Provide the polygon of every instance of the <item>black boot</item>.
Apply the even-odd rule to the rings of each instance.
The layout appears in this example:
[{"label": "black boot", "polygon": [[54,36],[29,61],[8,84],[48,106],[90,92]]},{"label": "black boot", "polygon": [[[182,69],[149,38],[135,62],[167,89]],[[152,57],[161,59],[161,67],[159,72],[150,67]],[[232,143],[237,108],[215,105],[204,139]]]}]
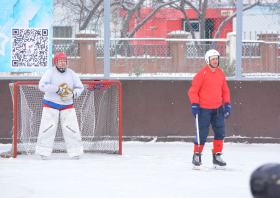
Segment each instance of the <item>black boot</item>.
[{"label": "black boot", "polygon": [[221,157],[222,153],[215,153],[217,154],[213,154],[213,167],[216,169],[220,169],[218,168],[224,169],[226,165],[226,161],[225,163]]}]

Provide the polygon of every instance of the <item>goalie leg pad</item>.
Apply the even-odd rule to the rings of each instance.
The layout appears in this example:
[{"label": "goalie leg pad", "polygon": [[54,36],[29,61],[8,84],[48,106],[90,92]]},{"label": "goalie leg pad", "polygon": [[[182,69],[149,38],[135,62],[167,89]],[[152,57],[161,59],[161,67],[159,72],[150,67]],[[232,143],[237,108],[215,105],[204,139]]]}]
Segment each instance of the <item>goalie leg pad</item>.
[{"label": "goalie leg pad", "polygon": [[74,108],[70,108],[72,109],[67,109],[60,111],[60,116],[61,126],[65,141],[68,155],[69,155],[69,157],[79,156],[83,154],[83,147],[81,139],[81,135],[79,129],[76,113]]},{"label": "goalie leg pad", "polygon": [[50,156],[51,153],[53,148],[54,140],[55,137],[58,124],[59,114],[59,110],[51,108],[44,107],[43,109],[41,121],[38,138],[37,141],[35,154],[46,156]]}]

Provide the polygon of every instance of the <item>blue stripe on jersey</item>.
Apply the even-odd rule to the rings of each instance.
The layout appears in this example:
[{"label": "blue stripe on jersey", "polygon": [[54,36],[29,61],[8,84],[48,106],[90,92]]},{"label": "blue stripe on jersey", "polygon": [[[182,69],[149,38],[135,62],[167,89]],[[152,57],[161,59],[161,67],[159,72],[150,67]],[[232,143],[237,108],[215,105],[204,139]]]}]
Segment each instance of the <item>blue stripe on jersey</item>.
[{"label": "blue stripe on jersey", "polygon": [[71,105],[73,104],[67,105],[61,105],[47,100],[43,99],[43,103],[46,104],[51,107],[57,109],[62,109]]}]

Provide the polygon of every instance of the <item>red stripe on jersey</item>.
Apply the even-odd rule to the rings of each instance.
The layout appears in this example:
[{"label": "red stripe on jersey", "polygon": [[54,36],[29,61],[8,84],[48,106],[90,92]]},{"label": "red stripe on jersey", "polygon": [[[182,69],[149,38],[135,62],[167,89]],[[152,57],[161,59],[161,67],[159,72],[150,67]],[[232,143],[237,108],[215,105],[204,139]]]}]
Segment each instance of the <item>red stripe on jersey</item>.
[{"label": "red stripe on jersey", "polygon": [[[72,104],[64,108],[60,109],[58,109],[59,111],[67,109],[69,109],[73,108],[73,105]],[[56,109],[44,103],[44,105],[42,106],[49,108],[51,108]]]}]

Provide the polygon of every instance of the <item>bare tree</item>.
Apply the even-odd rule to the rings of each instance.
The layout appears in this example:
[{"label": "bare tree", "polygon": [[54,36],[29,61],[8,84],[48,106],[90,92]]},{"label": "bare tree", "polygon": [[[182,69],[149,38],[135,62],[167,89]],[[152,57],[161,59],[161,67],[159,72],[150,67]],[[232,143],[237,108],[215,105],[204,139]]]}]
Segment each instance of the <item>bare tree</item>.
[{"label": "bare tree", "polygon": [[[196,12],[197,16],[197,20],[199,21],[200,27],[200,39],[204,39],[205,37],[206,13],[207,8],[211,6],[213,8],[217,7],[215,8],[223,7],[226,5],[223,4],[227,3],[226,7],[227,6],[231,4],[231,8],[236,8],[236,0],[223,1],[217,0],[204,0],[195,1],[181,0],[181,4],[180,5],[176,4],[173,4],[173,8],[179,10],[184,14],[186,23],[187,23],[189,29],[193,39],[195,39],[196,38],[188,16],[187,17],[186,9],[192,9]],[[218,38],[219,37],[224,26],[229,22],[235,17],[237,13],[235,11],[232,15],[225,19],[224,20],[220,25],[218,29],[215,33],[214,38]],[[261,0],[256,0],[254,1],[250,1],[248,6],[244,7],[243,11],[250,9],[257,5],[261,4]]]},{"label": "bare tree", "polygon": [[[272,0],[272,3],[270,0],[266,0],[266,3],[261,4],[260,7],[265,8],[269,8],[270,13],[275,14],[280,16],[280,0]],[[280,21],[278,17],[278,22],[280,25]]]},{"label": "bare tree", "polygon": [[[99,26],[102,24],[104,16],[104,0],[55,0],[54,3],[54,8],[56,9],[60,9],[61,11],[60,22],[65,23],[66,20],[69,24],[72,21],[78,24],[78,28],[80,32],[82,30],[89,29],[98,30]],[[113,8],[120,4],[119,3],[118,0],[111,0],[111,5]]]},{"label": "bare tree", "polygon": [[[214,8],[225,8],[225,4],[231,8],[229,9],[236,8],[236,0],[200,0],[196,1],[188,0],[153,0],[153,7],[149,10],[153,10],[146,16],[141,16],[141,10],[144,6],[145,0],[111,0],[111,13],[113,17],[111,17],[112,23],[113,21],[115,25],[120,27],[115,29],[116,32],[118,28],[122,38],[132,38],[141,27],[164,8],[173,8],[182,12],[186,23],[190,31],[191,36],[195,39],[195,34],[191,24],[190,16],[187,15],[186,10],[190,9],[194,10],[197,15],[197,19],[200,25],[199,37],[203,39],[205,38],[206,12],[209,7]],[[104,9],[103,0],[54,0],[54,5],[59,6],[63,9],[68,10],[63,13],[62,20],[66,20],[73,19],[78,25],[79,30],[91,29],[96,30],[100,27],[103,22],[104,14]],[[236,11],[231,15],[224,19],[215,33],[214,38],[218,38],[220,35],[224,26],[236,16]],[[269,0],[248,0],[245,7],[244,5],[243,11],[253,8],[254,6],[269,2]],[[136,17],[137,22],[131,31],[129,29],[129,22]],[[275,5],[271,10],[275,12],[279,12],[279,5],[276,9]],[[120,23],[118,19],[119,14],[125,17],[123,19]]]},{"label": "bare tree", "polygon": [[[235,12],[230,16],[223,21],[220,25],[216,33],[215,34],[214,39],[218,38],[219,37],[224,26],[235,17],[236,17],[237,13],[237,11]],[[243,8],[243,12],[244,11],[248,10],[256,6],[257,4],[258,6],[261,2],[262,1],[258,0],[252,4],[247,6]]]},{"label": "bare tree", "polygon": [[[141,16],[140,15],[140,8],[143,7],[143,3],[147,0],[139,0],[133,5],[129,5],[125,2],[122,0],[121,1],[121,7],[126,13],[126,15],[121,25],[120,31],[121,33],[121,37],[124,38],[132,38],[139,29],[150,19],[162,8],[168,6],[172,5],[174,3],[179,2],[176,0],[169,0],[166,2],[160,0],[154,2],[154,8],[152,12],[145,18],[141,21],[140,20]],[[129,24],[130,21],[136,13],[138,10],[137,20],[138,22],[136,26],[132,31],[128,32],[127,31]]]}]

